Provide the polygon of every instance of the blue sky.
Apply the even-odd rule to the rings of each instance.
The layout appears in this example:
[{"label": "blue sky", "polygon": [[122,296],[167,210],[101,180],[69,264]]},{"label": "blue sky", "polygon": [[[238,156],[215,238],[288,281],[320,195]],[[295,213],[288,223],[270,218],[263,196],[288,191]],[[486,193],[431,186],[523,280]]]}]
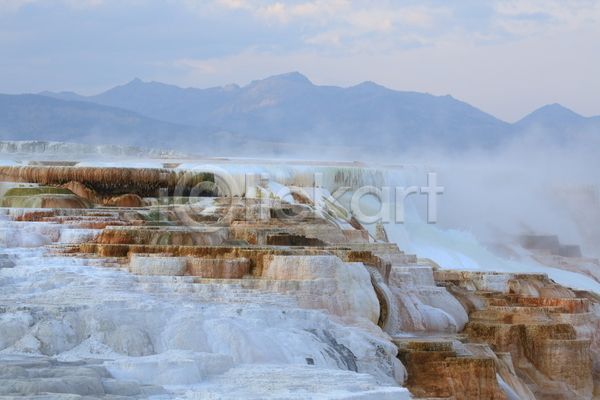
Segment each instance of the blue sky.
[{"label": "blue sky", "polygon": [[81,94],[95,94],[138,77],[145,81],[154,80],[186,87],[209,87],[236,83],[241,85],[279,73],[299,71],[316,84],[350,86],[369,80],[393,89],[452,95],[511,123],[539,107],[557,102],[585,116],[600,114],[600,1],[588,0],[493,1],[487,0],[431,0],[427,1],[345,0],[272,1],[268,0],[0,0],[0,93],[14,93],[71,90]]}]

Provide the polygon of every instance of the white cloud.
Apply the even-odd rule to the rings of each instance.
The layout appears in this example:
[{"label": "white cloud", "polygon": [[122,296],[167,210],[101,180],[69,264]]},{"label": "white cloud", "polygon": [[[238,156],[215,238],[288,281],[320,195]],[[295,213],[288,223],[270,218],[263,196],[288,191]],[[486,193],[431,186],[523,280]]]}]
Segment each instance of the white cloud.
[{"label": "white cloud", "polygon": [[30,3],[37,1],[38,0],[0,0],[0,12],[3,11],[14,11],[18,10],[21,6],[25,4]]},{"label": "white cloud", "polygon": [[328,1],[318,0],[314,2],[307,2],[296,5],[288,5],[282,2],[278,2],[264,6],[255,9],[255,16],[268,20],[277,19],[281,24],[286,24],[293,20],[300,19],[308,20],[323,25],[338,18],[351,10],[351,3],[346,0],[334,0]]},{"label": "white cloud", "polygon": [[[369,40],[365,35],[371,35],[373,46],[387,48],[403,41],[399,36],[409,36],[430,44],[449,36],[467,43],[495,43],[521,39],[534,35],[583,29],[599,29],[600,15],[599,2],[595,0],[516,0],[482,1],[474,9],[471,3],[453,2],[438,3],[428,2],[392,2],[384,0],[364,0],[349,2],[345,0],[323,1],[319,0],[314,2],[272,1],[255,2],[252,11],[255,18],[284,25],[304,22],[313,27],[312,32],[302,34],[306,43],[322,46],[329,45],[339,49],[342,43],[351,54],[356,51],[358,42],[364,43]],[[489,8],[490,15],[483,18],[476,14],[477,10]],[[389,34],[378,36],[372,33]]]},{"label": "white cloud", "polygon": [[218,0],[217,2],[229,8],[234,9],[250,9],[253,7],[247,1],[243,0]]},{"label": "white cloud", "polygon": [[208,61],[202,60],[183,59],[177,60],[173,64],[177,67],[189,67],[193,68],[196,73],[213,74],[217,72],[217,69]]},{"label": "white cloud", "polygon": [[340,41],[340,33],[331,30],[326,32],[324,32],[304,40],[308,43],[318,45],[326,45],[333,46],[339,48],[342,44]]},{"label": "white cloud", "polygon": [[600,19],[600,1],[573,1],[541,0],[513,1],[502,1],[495,4],[496,17],[495,22],[496,27],[504,30],[518,37],[526,37],[542,33],[576,31],[584,29],[600,30],[598,23]]}]

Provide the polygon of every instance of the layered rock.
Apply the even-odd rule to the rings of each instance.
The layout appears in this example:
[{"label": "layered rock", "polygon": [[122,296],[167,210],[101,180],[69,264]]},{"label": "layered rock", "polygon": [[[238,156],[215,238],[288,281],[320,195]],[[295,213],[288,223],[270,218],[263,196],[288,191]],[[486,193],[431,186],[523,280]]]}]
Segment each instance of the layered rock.
[{"label": "layered rock", "polygon": [[[275,183],[244,187],[244,197],[226,197],[205,182],[215,182],[215,175],[207,171],[189,180],[185,169],[37,166],[0,168],[5,179],[65,187],[52,189],[20,188],[18,196],[5,192],[1,237],[9,249],[41,246],[45,250],[29,250],[27,262],[20,262],[9,252],[1,260],[3,292],[1,350],[70,359],[109,358],[89,381],[90,393],[85,393],[76,385],[65,384],[65,393],[96,396],[111,395],[144,396],[163,393],[149,384],[190,385],[213,381],[225,386],[249,371],[242,364],[285,364],[291,372],[314,380],[319,374],[305,368],[336,369],[341,382],[351,382],[350,373],[365,387],[348,389],[348,398],[409,398],[401,383],[417,397],[470,400],[591,399],[600,368],[599,303],[594,294],[571,290],[557,284],[544,275],[443,270],[436,263],[403,252],[390,240],[381,224],[373,236],[331,197],[306,194],[298,185],[286,191]],[[13,371],[0,370],[24,388],[9,387],[2,394],[16,395],[58,391],[53,381],[25,387],[20,381],[37,373],[20,364]],[[76,208],[65,202],[25,210],[23,202],[12,203],[11,197],[35,198],[40,195],[82,198],[94,208]],[[331,187],[355,181],[355,171],[340,169]],[[537,256],[579,259],[574,248],[558,248],[563,253]],[[10,305],[10,291],[20,295],[24,304]],[[26,276],[34,276],[32,287],[19,288]],[[282,374],[274,367],[256,366],[256,370]],[[82,370],[70,374],[74,380],[89,373]],[[173,193],[183,176],[185,184],[179,193]],[[305,178],[284,178],[297,185]],[[95,292],[105,289],[111,294],[105,297]],[[160,197],[161,190],[177,196]],[[367,372],[379,382],[359,374]]]},{"label": "layered rock", "polygon": [[[521,386],[526,386],[536,399],[591,399],[594,391],[594,371],[592,365],[596,353],[592,349],[592,343],[596,340],[593,333],[598,323],[598,315],[590,312],[590,299],[576,297],[575,293],[550,281],[547,276],[531,274],[492,274],[458,271],[438,271],[435,277],[450,289],[470,312],[469,321],[464,330],[470,341],[487,344],[497,354],[508,353]],[[519,389],[512,380],[504,379],[517,393]]]},{"label": "layered rock", "polygon": [[431,398],[482,399],[507,400],[506,392],[500,387],[497,377],[499,360],[492,354],[475,354],[469,351],[467,347],[456,340],[449,338],[435,338],[431,339],[414,337],[415,338],[397,338],[393,341],[399,346],[399,357],[407,367],[408,379],[404,384],[415,396]]},{"label": "layered rock", "polygon": [[6,191],[0,199],[0,207],[27,208],[93,208],[93,204],[85,198],[81,197],[66,189],[48,186],[37,186],[39,187],[13,188]]}]

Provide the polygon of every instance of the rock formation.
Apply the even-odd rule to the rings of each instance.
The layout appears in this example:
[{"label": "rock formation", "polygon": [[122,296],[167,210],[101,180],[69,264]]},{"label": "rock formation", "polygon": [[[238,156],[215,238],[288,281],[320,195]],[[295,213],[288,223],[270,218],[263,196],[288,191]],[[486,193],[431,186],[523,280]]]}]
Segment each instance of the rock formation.
[{"label": "rock formation", "polygon": [[[251,393],[254,398],[270,397],[262,385],[272,387],[277,398],[362,398],[383,399],[434,398],[470,400],[593,399],[600,376],[600,300],[595,293],[565,288],[541,273],[508,273],[454,270],[400,250],[380,223],[372,236],[332,194],[341,186],[380,180],[379,172],[366,172],[362,177],[343,167],[325,178],[322,197],[310,192],[306,177],[285,175],[276,182],[238,188],[242,195],[228,196],[206,183],[221,179],[208,169],[178,185],[187,169],[59,166],[0,166],[1,179],[28,186],[8,189],[2,198],[0,238],[5,246],[0,262],[0,307],[0,396],[68,393],[81,396],[225,396],[217,388],[228,388],[233,399]],[[580,257],[574,248],[562,248],[550,238],[522,238],[523,247],[538,248],[547,242],[560,251],[547,256]]]}]

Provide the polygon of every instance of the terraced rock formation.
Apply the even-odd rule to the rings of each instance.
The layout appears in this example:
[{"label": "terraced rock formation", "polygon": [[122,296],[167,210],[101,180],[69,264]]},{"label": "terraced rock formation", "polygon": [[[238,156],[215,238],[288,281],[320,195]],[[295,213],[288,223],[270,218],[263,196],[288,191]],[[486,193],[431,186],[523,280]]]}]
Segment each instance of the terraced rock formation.
[{"label": "terraced rock formation", "polygon": [[[208,186],[194,188],[210,175],[202,171],[180,194],[174,191],[185,170],[101,168],[29,166],[0,168],[3,178],[25,186],[7,189],[2,198],[0,237],[3,243],[0,273],[0,396],[150,397],[295,398],[409,399],[409,392],[420,399],[507,400],[596,399],[600,368],[600,302],[594,293],[562,287],[541,273],[500,273],[455,270],[401,251],[396,244],[386,242],[385,227],[379,225],[374,235],[353,217],[340,201],[327,195],[338,188],[331,185],[321,199],[287,180],[287,184],[245,185],[242,196],[227,197]],[[328,180],[339,186],[352,183],[352,175],[345,171]],[[78,201],[37,201],[38,196],[67,196]]]}]

